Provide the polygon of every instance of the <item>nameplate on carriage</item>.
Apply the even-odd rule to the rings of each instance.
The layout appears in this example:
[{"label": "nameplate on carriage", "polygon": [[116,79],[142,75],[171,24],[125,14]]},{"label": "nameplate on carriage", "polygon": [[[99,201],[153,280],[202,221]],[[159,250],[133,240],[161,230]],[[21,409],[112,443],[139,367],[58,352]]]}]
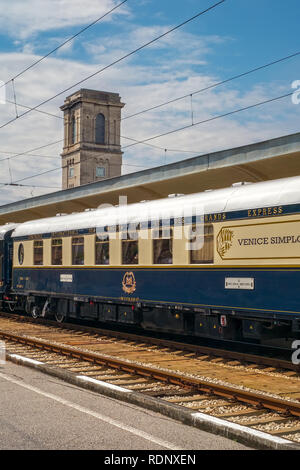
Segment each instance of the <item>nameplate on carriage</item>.
[{"label": "nameplate on carriage", "polygon": [[225,289],[234,289],[243,290],[241,289],[248,290],[254,290],[254,278],[225,278]]},{"label": "nameplate on carriage", "polygon": [[67,282],[72,283],[73,281],[73,275],[71,274],[61,274],[60,277],[60,282]]}]

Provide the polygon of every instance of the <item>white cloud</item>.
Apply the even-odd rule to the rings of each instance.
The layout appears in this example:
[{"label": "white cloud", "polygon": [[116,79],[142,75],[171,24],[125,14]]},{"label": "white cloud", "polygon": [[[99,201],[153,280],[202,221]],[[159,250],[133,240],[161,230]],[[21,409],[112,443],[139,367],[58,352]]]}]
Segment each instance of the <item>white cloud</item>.
[{"label": "white cloud", "polygon": [[[147,48],[133,59],[124,61],[84,83],[79,87],[118,92],[125,103],[124,116],[198,90],[218,81],[220,77],[207,72],[209,64],[209,55],[223,39],[216,36],[200,37],[181,31],[156,44],[147,54]],[[142,144],[126,149],[123,158],[125,164],[138,166],[124,166],[124,173],[136,171],[142,166],[149,167],[171,162],[196,155],[233,147],[297,131],[299,107],[293,105],[287,100],[241,114],[214,121],[148,142],[163,148],[158,150]],[[167,29],[159,27],[145,28],[129,27],[126,33],[120,32],[118,38],[104,37],[91,43],[85,43],[87,62],[69,58],[51,57],[17,79],[15,84],[18,103],[33,106],[52,96],[104,66]],[[261,82],[241,92],[233,81],[230,85],[193,96],[194,121],[200,121],[284,93],[285,89],[282,83],[265,84]],[[22,152],[61,139],[63,135],[63,120],[33,112],[1,130],[0,159],[11,156],[4,151]],[[189,97],[167,106],[122,122],[122,135],[139,140],[191,124],[191,101]],[[22,156],[9,160],[13,181],[60,167],[60,155],[62,144],[34,152],[41,157]],[[36,41],[27,40],[27,52],[0,54],[1,79],[6,80],[39,58],[34,53]],[[0,205],[15,200],[41,194],[51,190],[10,187],[0,187]],[[56,15],[56,29],[62,14],[50,14],[48,26],[43,18],[44,13],[39,12],[41,24],[38,31],[25,15],[20,32],[23,36],[52,27]],[[24,184],[33,184],[49,186],[60,186],[61,178],[60,171],[55,170],[39,177],[25,180]],[[72,89],[40,109],[62,116],[59,108],[66,96],[77,90]],[[14,104],[0,105],[0,126],[15,116]],[[7,161],[0,162],[0,182],[11,180]],[[94,7],[98,2],[89,2],[83,18],[96,13],[91,11],[90,4]],[[76,15],[79,2],[75,1],[73,15],[70,21],[79,21]],[[8,85],[7,94],[9,100],[13,100],[12,88]],[[106,10],[112,2],[100,2]],[[34,6],[33,0],[28,0],[29,9]],[[45,10],[49,9],[51,3],[46,0]],[[61,8],[70,2],[60,1]],[[123,147],[130,142],[123,138]],[[21,21],[19,9],[18,16],[14,21]],[[173,151],[182,149],[182,153]]]},{"label": "white cloud", "polygon": [[[86,2],[83,4],[82,0],[43,0],[41,6],[41,0],[15,0],[11,1],[1,0],[0,5],[1,12],[0,21],[1,30],[13,37],[22,38],[26,38],[36,33],[64,28],[72,26],[87,24],[104,14],[121,2],[114,0],[95,0]],[[122,6],[113,14],[126,14],[127,10],[126,6]],[[109,16],[104,21],[111,21],[113,16]]]},{"label": "white cloud", "polygon": [[[216,35],[204,36],[198,36],[179,30],[169,34],[148,46],[130,57],[131,62],[139,59],[141,54],[143,54],[143,60],[151,62],[151,66],[159,65],[160,69],[164,71],[168,70],[171,64],[172,70],[179,69],[180,64],[194,66],[206,64],[205,56],[213,50],[213,47],[223,42],[222,38]],[[131,25],[130,28],[114,37],[107,36],[96,39],[91,42],[82,41],[87,53],[93,57],[93,61],[99,63],[104,63],[121,57],[140,47],[158,37],[170,29],[172,26],[164,26],[140,27],[137,25]]]}]

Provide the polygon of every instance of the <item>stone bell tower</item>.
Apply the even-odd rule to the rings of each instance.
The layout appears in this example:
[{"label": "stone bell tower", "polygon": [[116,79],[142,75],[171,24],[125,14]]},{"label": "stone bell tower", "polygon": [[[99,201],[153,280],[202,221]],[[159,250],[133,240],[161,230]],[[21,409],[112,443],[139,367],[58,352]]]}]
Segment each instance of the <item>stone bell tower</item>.
[{"label": "stone bell tower", "polygon": [[64,104],[60,109],[64,112],[64,146],[62,154],[62,188],[66,189],[121,175],[122,157],[120,142],[120,132],[121,110],[124,105],[120,100],[119,94],[85,89],[81,89],[65,99]]}]

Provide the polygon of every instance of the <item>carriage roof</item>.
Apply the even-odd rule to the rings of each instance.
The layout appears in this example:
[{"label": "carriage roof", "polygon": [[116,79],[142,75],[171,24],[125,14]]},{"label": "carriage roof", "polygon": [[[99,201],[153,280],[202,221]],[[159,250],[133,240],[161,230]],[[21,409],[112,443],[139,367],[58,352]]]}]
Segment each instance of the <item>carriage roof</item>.
[{"label": "carriage roof", "polygon": [[207,214],[219,213],[285,205],[300,203],[300,176],[256,183],[239,183],[226,188],[206,191],[189,195],[183,195],[179,197],[171,197],[126,205],[114,206],[107,204],[98,208],[83,212],[31,221],[18,225],[14,231],[13,236],[18,237],[41,234],[110,226],[131,223],[188,216],[192,213]]}]

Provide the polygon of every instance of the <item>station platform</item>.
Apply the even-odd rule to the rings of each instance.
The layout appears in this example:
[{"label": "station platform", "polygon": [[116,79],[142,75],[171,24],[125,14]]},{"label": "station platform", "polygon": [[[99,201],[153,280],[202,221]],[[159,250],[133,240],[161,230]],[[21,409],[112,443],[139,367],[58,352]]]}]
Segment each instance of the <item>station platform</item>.
[{"label": "station platform", "polygon": [[0,368],[1,407],[0,416],[0,450],[105,450],[108,456],[112,455],[108,450],[126,450],[130,457],[130,451],[139,450],[150,451],[170,451],[177,455],[182,454],[192,455],[192,450],[246,450],[247,447],[234,441],[183,424],[160,414],[84,389],[38,371],[6,361]]},{"label": "station platform", "polygon": [[15,203],[0,206],[0,225],[10,222],[20,222],[53,216],[63,213],[81,212],[87,209],[96,208],[101,204],[119,204],[119,196],[126,196],[128,203],[164,198],[173,193],[189,194],[219,188],[227,187],[238,182],[257,182],[293,176],[300,174],[300,133],[298,133],[240,147],[198,156],[173,163],[100,181],[74,188],[19,201]]}]

